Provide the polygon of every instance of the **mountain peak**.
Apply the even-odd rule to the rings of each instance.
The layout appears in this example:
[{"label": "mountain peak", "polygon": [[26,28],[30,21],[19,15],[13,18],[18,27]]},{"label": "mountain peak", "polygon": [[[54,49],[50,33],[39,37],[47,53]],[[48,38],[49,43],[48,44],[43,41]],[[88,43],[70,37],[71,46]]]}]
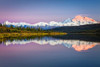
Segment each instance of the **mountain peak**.
[{"label": "mountain peak", "polygon": [[94,19],[87,17],[83,17],[79,15],[77,16],[73,19],[71,20],[74,22],[79,22],[77,21],[81,22],[85,22],[89,23],[90,22],[97,23]]},{"label": "mountain peak", "polygon": [[72,19],[73,22],[78,22],[76,21],[84,22],[84,17],[83,17],[79,15]]},{"label": "mountain peak", "polygon": [[83,17],[79,15],[74,17],[77,19],[83,19]]}]

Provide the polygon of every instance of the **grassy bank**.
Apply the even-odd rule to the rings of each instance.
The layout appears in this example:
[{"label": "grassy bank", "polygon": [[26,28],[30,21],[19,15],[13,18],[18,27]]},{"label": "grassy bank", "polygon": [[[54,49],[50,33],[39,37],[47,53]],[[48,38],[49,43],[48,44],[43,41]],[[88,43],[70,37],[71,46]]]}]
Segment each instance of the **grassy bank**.
[{"label": "grassy bank", "polygon": [[0,33],[0,38],[15,37],[24,37],[37,36],[49,36],[62,35],[66,35],[67,33],[54,32],[49,32],[51,33]]}]

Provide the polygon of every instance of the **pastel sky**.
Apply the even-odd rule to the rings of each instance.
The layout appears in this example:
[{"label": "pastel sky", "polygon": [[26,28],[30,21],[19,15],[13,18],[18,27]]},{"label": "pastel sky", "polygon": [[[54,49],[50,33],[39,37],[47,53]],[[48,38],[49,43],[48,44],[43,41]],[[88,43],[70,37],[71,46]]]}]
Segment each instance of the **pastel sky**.
[{"label": "pastel sky", "polygon": [[21,21],[30,23],[34,23],[42,21],[42,22],[57,21],[63,21],[68,18],[73,18],[77,15],[87,16],[96,20],[96,21],[100,21],[100,0],[0,0],[0,23],[1,23],[7,20],[13,22],[19,22]]}]

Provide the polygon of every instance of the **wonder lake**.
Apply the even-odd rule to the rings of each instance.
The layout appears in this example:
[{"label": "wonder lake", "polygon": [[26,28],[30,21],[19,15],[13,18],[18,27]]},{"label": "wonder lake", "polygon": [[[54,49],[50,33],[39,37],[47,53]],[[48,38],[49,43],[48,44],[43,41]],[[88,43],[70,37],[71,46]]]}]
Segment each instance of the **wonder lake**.
[{"label": "wonder lake", "polygon": [[92,36],[94,35],[89,36],[87,35],[72,34],[70,34],[72,35],[55,36],[42,36],[35,37],[15,38],[6,38],[0,39],[0,67],[100,67],[100,38],[96,35]]}]

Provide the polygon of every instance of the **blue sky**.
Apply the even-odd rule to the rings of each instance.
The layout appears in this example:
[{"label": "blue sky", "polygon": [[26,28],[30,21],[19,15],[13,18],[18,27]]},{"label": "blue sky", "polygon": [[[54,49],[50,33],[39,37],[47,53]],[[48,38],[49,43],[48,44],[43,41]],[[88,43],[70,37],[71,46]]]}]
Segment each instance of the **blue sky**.
[{"label": "blue sky", "polygon": [[87,16],[94,19],[98,21],[100,21],[100,0],[0,0],[0,22],[3,22],[7,20],[11,21],[18,22],[22,21],[32,23],[40,22],[41,21],[48,22],[53,20],[54,21],[62,21],[68,18],[72,18],[76,16],[77,15]]}]

